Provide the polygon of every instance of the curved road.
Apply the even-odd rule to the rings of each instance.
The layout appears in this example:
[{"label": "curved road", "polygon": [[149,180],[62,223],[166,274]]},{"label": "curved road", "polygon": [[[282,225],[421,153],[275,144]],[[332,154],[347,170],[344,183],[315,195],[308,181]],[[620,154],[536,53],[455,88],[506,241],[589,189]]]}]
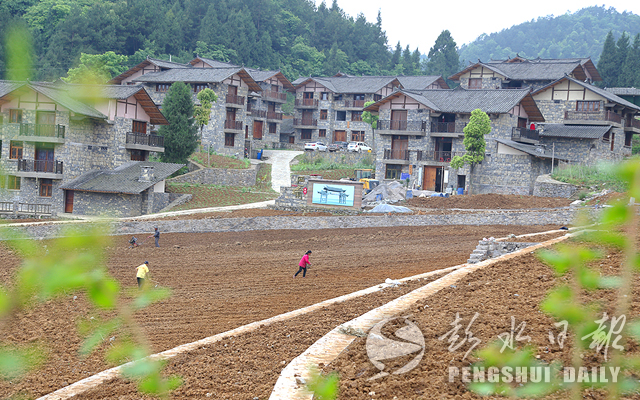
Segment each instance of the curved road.
[{"label": "curved road", "polygon": [[272,187],[276,192],[280,193],[280,187],[291,187],[290,168],[289,164],[297,155],[305,153],[301,151],[279,150],[264,150],[263,154],[267,157],[266,163],[272,164]]}]

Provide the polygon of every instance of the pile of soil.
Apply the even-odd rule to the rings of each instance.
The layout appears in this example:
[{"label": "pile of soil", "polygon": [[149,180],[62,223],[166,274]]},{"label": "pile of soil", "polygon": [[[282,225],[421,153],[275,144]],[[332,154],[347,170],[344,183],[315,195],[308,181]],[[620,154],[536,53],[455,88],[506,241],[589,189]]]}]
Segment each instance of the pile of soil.
[{"label": "pile of soil", "polygon": [[[260,320],[379,284],[387,278],[396,279],[464,263],[481,237],[488,236],[499,237],[554,229],[548,226],[440,226],[349,229],[258,231],[225,233],[181,234],[162,234],[159,249],[146,244],[138,248],[129,249],[128,236],[114,237],[114,244],[107,249],[109,271],[121,284],[123,302],[136,290],[135,267],[148,259],[153,280],[172,289],[172,297],[136,313],[135,318],[148,337],[154,352],[162,351]],[[177,397],[203,398],[202,390],[216,390],[215,398],[266,398],[283,366],[314,341],[335,327],[342,318],[346,320],[367,311],[368,305],[349,307],[338,307],[336,314],[321,311],[302,317],[299,321],[262,329],[242,340],[234,338],[212,349],[203,349],[203,357],[187,368],[187,357],[181,358],[174,367],[186,380]],[[83,338],[76,333],[77,322],[100,316],[90,309],[82,293],[68,293],[57,300],[30,308],[18,314],[10,328],[0,332],[9,344],[39,343],[46,349],[47,361],[41,369],[20,379],[0,382],[0,399],[21,393],[31,398],[43,395],[108,368],[102,357],[110,342],[108,337],[98,351],[84,359],[77,354]],[[0,283],[9,283],[19,261],[8,249],[0,246]],[[300,258],[308,248],[313,250],[310,269],[306,278],[292,278]],[[243,387],[250,380],[255,382],[255,391],[250,394]],[[370,307],[382,304],[379,298]],[[397,295],[395,291],[384,302]],[[141,398],[137,393],[129,398]]]},{"label": "pile of soil", "polygon": [[[512,326],[511,317],[515,317],[515,327],[524,321],[526,325],[520,335],[530,337],[530,342],[514,340],[515,348],[521,348],[527,344],[533,347],[535,356],[544,363],[558,362],[570,367],[572,335],[568,336],[562,348],[549,340],[549,331],[556,335],[560,332],[554,325],[555,321],[542,311],[539,305],[549,291],[558,284],[563,283],[565,278],[556,278],[555,273],[532,253],[518,258],[502,262],[476,272],[424,301],[417,302],[412,309],[402,316],[416,324],[425,338],[425,354],[416,368],[404,374],[388,376],[372,380],[368,379],[380,372],[367,358],[366,338],[357,338],[325,371],[337,371],[340,376],[340,399],[478,399],[482,398],[469,391],[459,377],[449,382],[449,367],[468,367],[480,360],[474,356],[476,351],[499,339],[498,335],[511,332]],[[582,295],[601,307],[598,318],[605,312],[610,316],[615,315],[615,292],[611,290],[596,290]],[[619,252],[603,249],[608,256],[602,259],[591,266],[605,275],[617,275],[623,258]],[[604,349],[599,352],[586,348],[581,356],[584,367],[604,366]],[[636,315],[640,307],[640,280],[636,275],[633,286],[632,304],[629,314]],[[468,330],[482,342],[464,359],[465,353],[474,343],[464,341],[466,329],[476,312],[478,316]],[[400,318],[385,326],[383,332],[387,337],[394,338],[393,333],[406,323]],[[457,312],[462,320],[458,340],[448,342]],[[392,371],[404,365],[416,355],[393,362],[385,362],[385,371]],[[583,394],[583,398],[606,399],[606,395],[601,391],[588,389]],[[638,355],[638,344],[632,340],[625,344],[627,356]],[[549,399],[565,399],[570,397],[566,390],[545,397]]]},{"label": "pile of soil", "polygon": [[565,198],[552,198],[518,195],[482,194],[480,195],[455,195],[447,198],[443,197],[415,197],[406,201],[406,203],[409,207],[424,208],[449,209],[457,208],[458,209],[528,209],[557,208],[569,206],[572,200]]}]

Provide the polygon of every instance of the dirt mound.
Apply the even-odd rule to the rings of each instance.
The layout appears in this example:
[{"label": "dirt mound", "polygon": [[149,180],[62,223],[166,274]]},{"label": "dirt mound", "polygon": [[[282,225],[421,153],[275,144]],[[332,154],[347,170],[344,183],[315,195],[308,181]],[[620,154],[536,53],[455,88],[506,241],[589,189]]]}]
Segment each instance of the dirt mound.
[{"label": "dirt mound", "polygon": [[457,195],[446,198],[442,197],[417,197],[407,200],[406,203],[409,207],[424,208],[447,209],[455,208],[464,209],[527,209],[550,208],[556,208],[569,206],[573,200],[562,198],[552,198],[518,195],[483,194],[479,195]]}]

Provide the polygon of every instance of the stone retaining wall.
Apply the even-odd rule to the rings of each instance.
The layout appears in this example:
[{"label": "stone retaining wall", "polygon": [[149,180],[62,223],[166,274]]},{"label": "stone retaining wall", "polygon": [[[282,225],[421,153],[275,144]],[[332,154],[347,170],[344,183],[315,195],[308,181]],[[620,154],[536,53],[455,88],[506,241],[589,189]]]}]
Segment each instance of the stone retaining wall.
[{"label": "stone retaining wall", "polygon": [[307,158],[313,162],[318,159],[321,158],[331,163],[348,164],[355,164],[364,159],[370,159],[372,164],[375,162],[376,157],[376,153],[362,153],[342,151],[330,152],[306,151],[304,157]]},{"label": "stone retaining wall", "polygon": [[[576,215],[578,209],[566,208],[549,211],[494,211],[471,214],[427,215],[399,215],[369,216],[365,215],[351,216],[310,217],[300,216],[206,219],[138,221],[132,220],[112,222],[111,235],[130,235],[153,231],[157,225],[162,233],[211,232],[231,232],[261,230],[294,229],[312,230],[319,229],[384,227],[405,226],[473,225],[554,225],[563,226],[571,223]],[[62,235],[63,224],[43,223],[10,228],[31,237],[40,238],[48,238]],[[1,235],[0,240],[7,236]]]},{"label": "stone retaining wall", "polygon": [[533,195],[540,197],[559,197],[570,198],[578,189],[578,187],[570,184],[554,180],[547,174],[538,177],[534,185]]},{"label": "stone retaining wall", "polygon": [[255,186],[257,174],[262,164],[252,165],[247,169],[205,168],[194,163],[190,163],[189,169],[200,167],[199,169],[195,169],[188,173],[167,180],[167,182],[180,183],[187,183],[207,185],[238,186],[246,187]]},{"label": "stone retaining wall", "polygon": [[480,240],[478,245],[471,255],[467,262],[470,264],[474,264],[492,258],[500,257],[500,256],[520,250],[524,248],[536,245],[539,242],[533,242],[529,243],[523,242],[498,242],[491,240]]}]

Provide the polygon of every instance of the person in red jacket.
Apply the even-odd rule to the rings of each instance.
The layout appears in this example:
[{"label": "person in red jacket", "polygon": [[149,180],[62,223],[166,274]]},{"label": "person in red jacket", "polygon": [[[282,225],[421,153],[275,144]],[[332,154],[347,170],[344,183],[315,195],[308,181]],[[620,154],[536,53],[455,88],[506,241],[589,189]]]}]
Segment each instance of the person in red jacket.
[{"label": "person in red jacket", "polygon": [[300,272],[303,272],[303,279],[306,275],[307,265],[312,265],[309,261],[309,255],[313,252],[309,249],[304,255],[300,261],[299,264],[299,270],[295,273],[293,277],[295,278]]}]

